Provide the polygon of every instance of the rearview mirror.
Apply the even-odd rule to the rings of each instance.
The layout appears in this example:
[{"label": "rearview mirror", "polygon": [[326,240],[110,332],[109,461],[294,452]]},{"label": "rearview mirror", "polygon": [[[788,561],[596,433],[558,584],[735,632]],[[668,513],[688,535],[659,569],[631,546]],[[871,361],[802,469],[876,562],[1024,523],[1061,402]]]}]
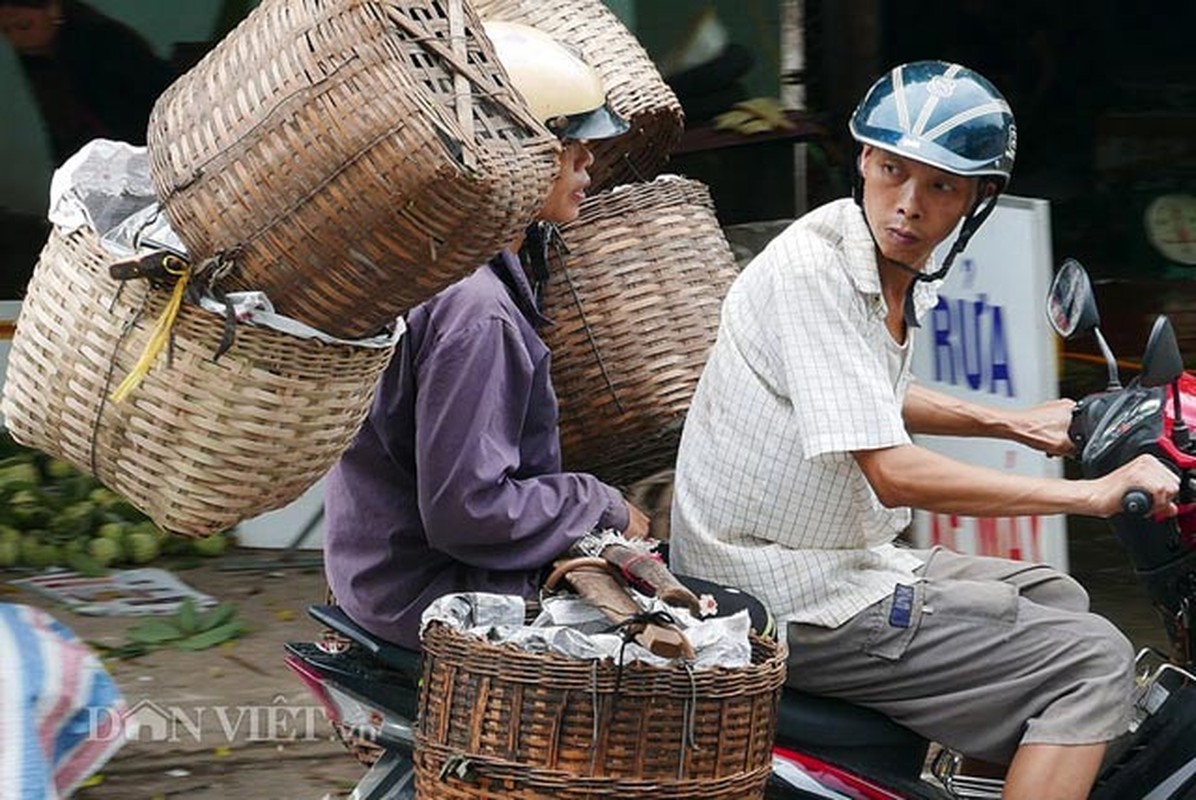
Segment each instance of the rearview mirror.
[{"label": "rearview mirror", "polygon": [[1106,390],[1121,389],[1117,361],[1099,329],[1100,320],[1094,292],[1086,270],[1077,260],[1069,258],[1065,260],[1053,279],[1047,298],[1047,318],[1057,333],[1066,340],[1077,334],[1092,330],[1106,362],[1109,378]]},{"label": "rearview mirror", "polygon": [[1166,316],[1160,315],[1156,319],[1148,338],[1143,357],[1142,368],[1139,378],[1140,384],[1145,387],[1155,387],[1169,384],[1179,378],[1184,370],[1183,360],[1172,324]]},{"label": "rearview mirror", "polygon": [[1073,259],[1067,259],[1056,274],[1047,297],[1047,315],[1051,325],[1059,335],[1066,339],[1075,335],[1098,327],[1100,320],[1094,293],[1087,272],[1079,262]]}]

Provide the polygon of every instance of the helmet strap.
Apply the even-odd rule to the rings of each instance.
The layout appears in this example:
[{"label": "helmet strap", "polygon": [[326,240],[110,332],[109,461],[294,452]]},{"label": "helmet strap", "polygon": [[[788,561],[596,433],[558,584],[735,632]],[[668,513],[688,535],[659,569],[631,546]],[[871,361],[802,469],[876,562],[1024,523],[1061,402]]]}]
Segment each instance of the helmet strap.
[{"label": "helmet strap", "polygon": [[568,249],[555,223],[539,220],[530,224],[526,229],[523,243],[519,253],[520,260],[530,272],[534,302],[538,311],[542,306],[543,291],[551,276],[550,256],[563,265]]},{"label": "helmet strap", "polygon": [[[915,309],[914,294],[918,282],[929,282],[945,279],[955,259],[965,248],[969,240],[995,208],[1002,185],[991,180],[980,183],[982,192],[964,218],[960,231],[940,266],[934,273],[928,274],[896,260],[885,258],[886,261],[913,275],[914,279],[907,288],[903,303],[903,317],[907,328],[921,328]],[[858,167],[853,173],[852,196],[865,218],[866,226],[878,252],[884,257],[866,216],[863,200],[864,179]],[[990,193],[983,192],[984,187],[992,185],[996,190]]]},{"label": "helmet strap", "polygon": [[[914,289],[918,281],[926,278],[924,273],[902,262],[884,256],[867,219],[867,214],[863,200],[863,194],[864,180],[862,175],[858,169],[853,172],[852,196],[865,220],[865,225],[873,242],[875,250],[880,258],[914,276],[906,291],[903,303],[903,317],[907,328],[921,327],[916,317],[915,306],[913,301]],[[954,258],[954,246],[948,258]]]}]

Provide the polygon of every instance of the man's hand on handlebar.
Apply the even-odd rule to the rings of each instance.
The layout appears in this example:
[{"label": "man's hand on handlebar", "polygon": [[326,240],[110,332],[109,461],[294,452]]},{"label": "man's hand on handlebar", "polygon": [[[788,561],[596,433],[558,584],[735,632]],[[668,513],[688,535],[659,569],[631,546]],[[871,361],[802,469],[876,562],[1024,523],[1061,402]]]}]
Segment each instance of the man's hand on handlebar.
[{"label": "man's hand on handlebar", "polygon": [[1152,455],[1143,454],[1095,482],[1103,488],[1099,501],[1099,515],[1106,517],[1129,510],[1122,505],[1127,496],[1134,492],[1140,492],[1150,499],[1149,512],[1155,516],[1166,517],[1174,516],[1179,512],[1175,500],[1180,488],[1180,479],[1177,474]]},{"label": "man's hand on handlebar", "polygon": [[1027,446],[1051,456],[1066,456],[1074,453],[1074,445],[1069,436],[1068,430],[1072,420],[1072,412],[1076,404],[1071,399],[1062,398],[1048,401],[1014,413],[1018,416],[1017,441]]}]

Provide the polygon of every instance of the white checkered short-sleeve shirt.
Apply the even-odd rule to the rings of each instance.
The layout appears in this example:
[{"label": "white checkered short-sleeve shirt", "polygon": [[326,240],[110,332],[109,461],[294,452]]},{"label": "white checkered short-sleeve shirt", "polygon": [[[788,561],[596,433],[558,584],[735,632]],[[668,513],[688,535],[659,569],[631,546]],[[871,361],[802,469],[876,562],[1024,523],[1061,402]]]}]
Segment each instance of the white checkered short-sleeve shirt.
[{"label": "white checkered short-sleeve shirt", "polygon": [[[910,519],[909,510],[883,508],[851,453],[909,443],[900,408],[908,385],[912,335],[900,349],[888,334],[873,242],[861,212],[851,200],[838,200],[811,212],[788,228],[742,271],[724,301],[719,332],[687,415],[678,458],[669,545],[674,568],[681,572],[744,588],[766,603],[780,622],[795,621],[835,627],[892,592],[896,582],[911,582],[918,559],[891,544]],[[936,301],[935,286],[921,283],[914,298],[922,315]]]}]

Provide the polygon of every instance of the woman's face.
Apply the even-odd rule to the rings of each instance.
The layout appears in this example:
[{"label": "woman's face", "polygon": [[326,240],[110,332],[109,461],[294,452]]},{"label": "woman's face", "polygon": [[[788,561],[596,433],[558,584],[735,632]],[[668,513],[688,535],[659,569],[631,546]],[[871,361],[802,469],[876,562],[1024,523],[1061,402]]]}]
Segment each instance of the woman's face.
[{"label": "woman's face", "polygon": [[0,32],[12,45],[21,54],[38,55],[49,52],[57,34],[57,29],[61,19],[57,2],[52,2],[40,7],[33,7],[10,5],[0,5]]},{"label": "woman's face", "polygon": [[586,142],[577,140],[566,140],[559,157],[560,170],[536,219],[561,224],[571,222],[578,217],[581,203],[584,201],[591,179],[587,170],[595,159]]}]

